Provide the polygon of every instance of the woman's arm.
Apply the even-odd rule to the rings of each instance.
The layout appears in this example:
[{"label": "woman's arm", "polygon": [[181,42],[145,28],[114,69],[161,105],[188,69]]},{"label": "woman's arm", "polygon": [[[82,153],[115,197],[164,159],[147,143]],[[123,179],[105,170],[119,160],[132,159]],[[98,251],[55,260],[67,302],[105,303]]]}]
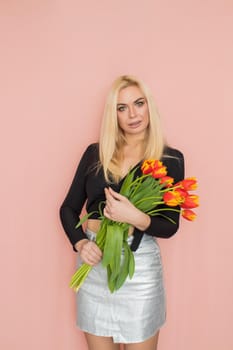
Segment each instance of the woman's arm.
[{"label": "woman's arm", "polygon": [[104,215],[111,220],[127,223],[142,230],[150,225],[150,217],[138,209],[124,196],[114,191],[111,187],[105,189],[106,202],[104,210]]},{"label": "woman's arm", "polygon": [[[110,188],[105,189],[106,201],[106,205],[104,209],[104,215],[110,219],[121,222],[126,222],[135,227],[134,233],[139,232],[158,237],[169,238],[178,230],[180,213],[167,210],[163,213],[174,221],[175,224],[160,215],[156,216],[148,215],[138,209],[125,197],[114,191]],[[169,149],[171,154],[168,154],[168,157],[164,157],[163,162],[168,171],[168,175],[174,178],[175,183],[176,183],[184,178],[184,159],[182,153],[176,150]],[[170,208],[168,205],[161,205],[156,208]],[[179,206],[174,208],[179,209]]]},{"label": "woman's arm", "polygon": [[90,165],[90,157],[93,150],[93,145],[89,145],[83,155],[78,166],[74,177],[65,199],[60,209],[60,217],[63,227],[68,238],[72,245],[74,250],[77,251],[76,247],[76,243],[79,241],[87,238],[81,226],[76,229],[75,227],[80,219],[79,216],[83,207],[87,197],[85,187],[86,177],[88,168]]},{"label": "woman's arm", "polygon": [[[143,231],[147,234],[153,236],[163,238],[168,238],[175,234],[179,227],[180,212],[166,210],[161,212],[163,214],[171,219],[176,223],[173,223],[167,219],[160,215],[156,216],[150,216],[150,222],[147,228],[142,230],[138,227],[136,228],[138,231]],[[168,156],[163,158],[162,160],[164,164],[167,168],[168,176],[174,177],[174,184],[184,179],[184,158],[183,154],[179,151],[174,149],[168,148]],[[165,205],[160,205],[156,208],[162,209],[168,208],[168,209],[172,207]],[[180,207],[178,206],[171,209],[180,209]]]}]

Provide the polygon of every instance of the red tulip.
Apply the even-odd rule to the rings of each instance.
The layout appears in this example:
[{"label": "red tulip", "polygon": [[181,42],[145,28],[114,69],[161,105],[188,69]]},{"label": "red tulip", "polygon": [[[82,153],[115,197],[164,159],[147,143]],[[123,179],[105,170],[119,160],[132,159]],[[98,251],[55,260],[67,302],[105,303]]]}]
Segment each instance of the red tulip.
[{"label": "red tulip", "polygon": [[153,170],[155,166],[155,163],[158,161],[151,159],[147,159],[149,160],[145,160],[142,165],[141,168],[143,174],[148,174],[152,173]]},{"label": "red tulip", "polygon": [[181,205],[182,208],[189,209],[194,208],[199,206],[199,197],[196,195],[189,195],[185,197],[184,201]]},{"label": "red tulip", "polygon": [[178,191],[168,191],[170,192],[166,192],[163,196],[163,199],[166,205],[167,204],[169,206],[176,206],[182,203],[183,202],[183,198],[182,197]]},{"label": "red tulip", "polygon": [[161,178],[167,175],[166,167],[164,166],[160,166],[162,167],[154,168],[153,170],[151,176],[152,174],[152,177],[156,179]]},{"label": "red tulip", "polygon": [[185,198],[190,194],[188,192],[180,188],[175,188],[175,191],[179,193],[180,193],[181,196],[184,202]]},{"label": "red tulip", "polygon": [[155,178],[160,178],[166,175],[167,173],[166,168],[161,161],[157,160],[150,159],[144,161],[141,167],[142,173],[145,175],[150,174]]},{"label": "red tulip", "polygon": [[189,209],[182,210],[182,213],[181,213],[184,218],[190,221],[196,220],[195,219],[197,215],[193,212],[193,211]]},{"label": "red tulip", "polygon": [[194,177],[189,177],[191,178],[187,178],[183,180],[176,184],[176,186],[179,185],[181,189],[184,189],[186,191],[195,190],[197,187],[197,179]]},{"label": "red tulip", "polygon": [[170,187],[171,187],[174,181],[175,180],[171,177],[169,176],[165,176],[161,178],[160,179],[160,184],[164,184],[166,188],[167,186],[167,188]]}]

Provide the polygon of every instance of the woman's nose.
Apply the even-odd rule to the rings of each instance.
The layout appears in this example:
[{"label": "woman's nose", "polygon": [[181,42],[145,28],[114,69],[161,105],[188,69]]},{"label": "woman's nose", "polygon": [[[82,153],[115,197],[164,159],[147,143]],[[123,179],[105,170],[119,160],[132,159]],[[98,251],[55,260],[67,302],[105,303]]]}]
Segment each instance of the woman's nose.
[{"label": "woman's nose", "polygon": [[135,106],[129,106],[129,116],[132,118],[136,116],[136,113]]}]

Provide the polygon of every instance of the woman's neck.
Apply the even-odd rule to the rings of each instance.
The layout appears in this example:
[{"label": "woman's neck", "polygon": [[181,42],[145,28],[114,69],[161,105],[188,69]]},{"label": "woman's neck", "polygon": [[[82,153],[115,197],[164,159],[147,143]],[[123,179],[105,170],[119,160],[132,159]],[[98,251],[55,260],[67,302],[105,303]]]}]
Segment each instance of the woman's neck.
[{"label": "woman's neck", "polygon": [[124,176],[128,173],[129,169],[133,167],[137,164],[143,159],[144,155],[144,144],[143,142],[138,140],[134,140],[134,142],[125,144],[123,147],[122,152],[122,157],[120,161],[121,176],[123,177]]},{"label": "woman's neck", "polygon": [[145,137],[144,135],[139,135],[141,136],[135,135],[128,135],[126,136],[125,137],[126,145],[130,147],[142,146],[144,145]]}]

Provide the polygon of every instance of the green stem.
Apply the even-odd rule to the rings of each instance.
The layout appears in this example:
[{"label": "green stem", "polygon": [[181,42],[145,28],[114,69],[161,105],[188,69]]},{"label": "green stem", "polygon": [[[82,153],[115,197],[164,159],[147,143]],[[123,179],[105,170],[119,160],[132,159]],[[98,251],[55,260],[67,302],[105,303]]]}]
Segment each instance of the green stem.
[{"label": "green stem", "polygon": [[[139,200],[135,203],[133,204],[136,206],[142,202],[147,201],[152,199],[161,198],[161,196],[153,196],[149,197],[143,198]],[[153,204],[159,204],[157,203],[161,204],[165,202],[158,202]]]},{"label": "green stem", "polygon": [[151,211],[146,214],[150,215],[154,215],[152,214],[155,213],[162,211],[169,211],[180,212],[180,210],[179,209],[169,208],[158,208],[160,209],[156,209]]},{"label": "green stem", "polygon": [[150,174],[145,174],[147,175],[143,175],[141,176],[136,178],[129,186],[130,187],[134,185],[135,184],[137,184],[137,182],[141,183],[143,179],[150,176]]},{"label": "green stem", "polygon": [[160,213],[157,213],[153,216],[158,216],[158,215],[164,218],[167,218],[165,219],[171,222],[171,223],[176,224],[176,222],[174,220],[167,216]]},{"label": "green stem", "polygon": [[168,187],[160,191],[162,192],[160,193],[164,192],[168,192],[173,190],[177,190],[176,189],[181,187],[181,185],[177,185],[177,186]]}]

